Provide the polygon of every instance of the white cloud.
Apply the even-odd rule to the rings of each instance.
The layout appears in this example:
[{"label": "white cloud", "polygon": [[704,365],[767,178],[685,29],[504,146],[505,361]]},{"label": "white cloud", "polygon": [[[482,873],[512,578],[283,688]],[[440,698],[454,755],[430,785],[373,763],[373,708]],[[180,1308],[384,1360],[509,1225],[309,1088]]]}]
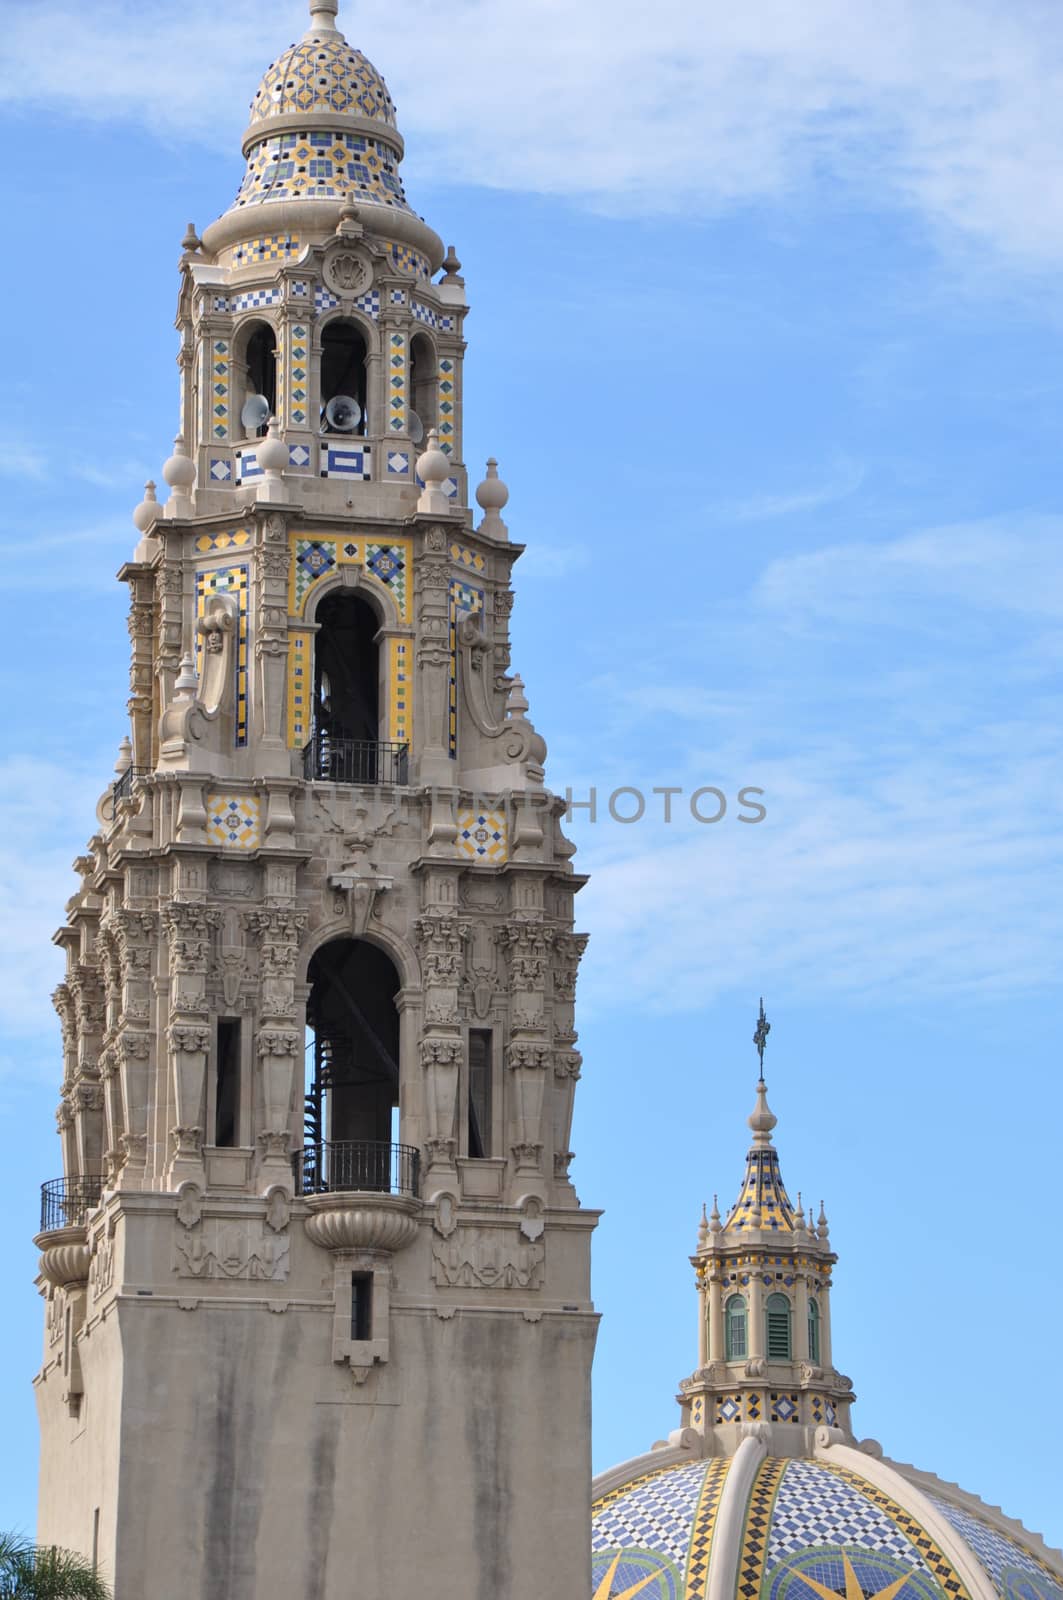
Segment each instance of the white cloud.
[{"label": "white cloud", "polygon": [[783,492],[764,492],[709,508],[713,518],[735,522],[750,522],[772,520],[821,508],[847,498],[860,488],[864,480],[864,468],[857,462],[843,461],[838,463],[831,475],[821,484]]},{"label": "white cloud", "polygon": [[[1027,0],[753,0],[738,6],[727,0],[659,0],[650,19],[636,0],[526,0],[461,0],[444,12],[426,0],[396,0],[378,38],[348,6],[347,27],[389,78],[418,173],[435,179],[568,196],[626,215],[713,212],[739,202],[788,198],[822,176],[915,208],[935,229],[1031,265],[1049,268],[1063,260],[1063,20],[1056,6]],[[234,150],[258,69],[249,62],[247,38],[262,39],[261,68],[302,29],[305,12],[294,0],[263,30],[260,7],[236,0],[222,14],[203,0],[136,8],[111,2],[85,9],[61,4],[50,13],[48,50],[42,50],[37,17],[25,7],[5,23],[0,73],[7,102],[54,107],[111,120],[122,115],[161,132]],[[416,40],[411,50],[391,46],[394,39]]]},{"label": "white cloud", "polygon": [[71,864],[92,831],[96,803],[110,775],[104,771],[96,777],[74,768],[17,755],[0,760],[0,1024],[13,1036],[51,1032],[56,1026],[48,997],[63,973],[63,958],[50,942],[52,933],[64,920],[64,906],[78,884]]},{"label": "white cloud", "polygon": [[[1055,984],[1063,946],[1063,753],[1059,745],[1058,659],[1042,646],[1062,608],[1063,552],[1055,524],[1020,520],[931,531],[875,546],[839,546],[773,563],[755,588],[729,641],[742,663],[757,662],[753,641],[773,634],[773,649],[727,696],[714,619],[706,619],[713,656],[696,664],[687,638],[678,654],[668,639],[652,686],[604,680],[595,687],[603,740],[578,754],[577,798],[597,787],[599,817],[593,827],[579,811],[570,824],[592,882],[580,898],[580,918],[596,932],[587,961],[584,998],[592,1008],[696,1009],[722,993],[765,985],[807,997],[893,993],[901,1000],[1018,993]],[[685,798],[673,801],[674,821],[666,827],[651,786],[718,784],[729,798],[728,815],[712,826],[691,821]],[[681,742],[674,770],[653,777],[620,769],[613,752],[665,747],[678,729]],[[618,784],[635,784],[647,795],[647,818],[626,828],[608,819],[607,795]],[[738,821],[737,791],[745,784],[764,788],[768,819],[752,825]],[[930,651],[909,650],[903,629],[932,631]],[[711,695],[696,686],[708,674]]]}]

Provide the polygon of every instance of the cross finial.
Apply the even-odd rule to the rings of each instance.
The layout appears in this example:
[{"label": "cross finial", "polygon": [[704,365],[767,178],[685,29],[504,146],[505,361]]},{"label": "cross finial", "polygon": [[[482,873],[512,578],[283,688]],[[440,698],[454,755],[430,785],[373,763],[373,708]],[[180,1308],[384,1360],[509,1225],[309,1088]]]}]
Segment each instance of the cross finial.
[{"label": "cross finial", "polygon": [[763,999],[761,996],[759,1014],[756,1028],[753,1038],[758,1054],[760,1065],[760,1076],[763,1080],[763,1062],[768,1036],[771,1030],[771,1025],[768,1021],[764,1010]]}]

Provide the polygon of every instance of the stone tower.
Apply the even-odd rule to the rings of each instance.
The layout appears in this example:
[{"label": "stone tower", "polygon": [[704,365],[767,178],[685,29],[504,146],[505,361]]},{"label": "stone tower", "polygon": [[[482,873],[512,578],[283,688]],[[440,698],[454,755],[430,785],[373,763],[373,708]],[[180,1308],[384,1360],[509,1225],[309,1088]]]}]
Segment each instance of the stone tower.
[{"label": "stone tower", "polygon": [[398,172],[404,148],[384,81],[336,28],[337,0],[313,0],[310,31],[271,65],[253,102],[238,199],[200,238],[190,226],[180,263],[180,428],[160,505],[151,485],[133,517],[141,538],[119,576],[130,586],[131,723],[60,933],[68,971],[55,996],[65,1045],[59,1120],[64,1177],[44,1187],[39,1285],[47,1306],[44,1362],[36,1384],[43,1442],[39,1538],[94,1555],[121,1600],[316,1600],[578,1596],[589,1592],[589,1374],[596,1326],[589,1291],[589,1240],[597,1214],[581,1210],[569,1177],[572,1101],[579,1068],[572,1002],[584,937],[573,932],[574,870],[519,677],[509,675],[510,570],[518,553],[500,516],[508,496],[492,461],[470,512],[462,453],[463,281],[458,260],[407,204]]}]

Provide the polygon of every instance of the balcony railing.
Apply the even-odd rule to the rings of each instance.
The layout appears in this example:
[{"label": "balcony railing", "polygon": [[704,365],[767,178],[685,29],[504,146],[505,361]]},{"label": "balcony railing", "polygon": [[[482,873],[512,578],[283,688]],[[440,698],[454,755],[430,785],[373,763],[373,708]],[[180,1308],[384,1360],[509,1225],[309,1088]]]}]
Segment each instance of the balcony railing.
[{"label": "balcony railing", "polygon": [[79,1176],[53,1180],[41,1185],[41,1233],[64,1228],[83,1225],[88,1215],[101,1201],[104,1183],[103,1177]]},{"label": "balcony railing", "polygon": [[419,1197],[420,1171],[420,1153],[415,1147],[373,1141],[325,1142],[304,1147],[292,1157],[296,1193],[305,1195],[342,1192],[384,1193]]},{"label": "balcony railing", "polygon": [[130,765],[117,779],[112,786],[112,809],[121,800],[131,798],[134,781],[140,777],[146,776],[150,773],[151,769],[147,767]]},{"label": "balcony railing", "polygon": [[303,776],[308,781],[325,781],[342,784],[384,786],[405,786],[408,782],[408,744],[346,738],[322,731],[315,733],[303,751]]}]

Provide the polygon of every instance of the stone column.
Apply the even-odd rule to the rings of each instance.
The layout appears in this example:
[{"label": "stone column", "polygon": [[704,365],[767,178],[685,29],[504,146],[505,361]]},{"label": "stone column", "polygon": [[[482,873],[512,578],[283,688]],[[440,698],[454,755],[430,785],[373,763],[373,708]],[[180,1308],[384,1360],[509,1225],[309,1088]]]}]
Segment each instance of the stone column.
[{"label": "stone column", "polygon": [[205,1186],[203,1151],[207,1061],[210,1039],[206,984],[211,929],[218,917],[199,903],[173,902],[164,908],[163,917],[169,942],[170,1002],[167,1036],[172,1093],[172,1121],[169,1132],[173,1147],[167,1176],[172,1189],[187,1180]]},{"label": "stone column", "polygon": [[458,996],[464,973],[464,948],[470,926],[459,918],[456,908],[456,886],[452,873],[432,873],[426,886],[427,909],[414,923],[422,976],[424,1029],[418,1050],[422,1069],[426,1128],[425,1144],[429,1167],[454,1170],[457,1151],[457,1101],[463,1050],[459,1023]]},{"label": "stone column", "polygon": [[155,610],[155,580],[153,571],[148,566],[129,563],[123,570],[130,586],[130,603],[128,625],[131,646],[130,669],[130,697],[128,701],[133,752],[132,763],[135,768],[150,769],[154,764],[154,748],[152,723]]},{"label": "stone column", "polygon": [[[453,786],[456,781],[456,765],[448,755],[449,703],[449,681],[452,661],[449,632],[449,589],[451,570],[447,555],[448,533],[444,527],[429,524],[424,529],[421,547],[415,558],[416,634],[416,665],[414,733],[419,756],[419,781],[431,786]],[[445,830],[445,818],[437,823],[434,805],[430,828],[430,842],[451,845],[458,833],[452,817],[450,838],[437,837],[437,826]]]},{"label": "stone column", "polygon": [[749,1358],[765,1358],[765,1335],[764,1288],[762,1274],[757,1270],[751,1273],[747,1291],[749,1310],[748,1326],[749,1340]]},{"label": "stone column", "polygon": [[711,1269],[708,1281],[707,1311],[708,1319],[708,1361],[712,1362],[725,1360],[726,1356],[723,1321],[723,1298],[721,1281],[718,1271]]},{"label": "stone column", "polygon": [[260,752],[262,770],[271,775],[286,775],[291,772],[286,740],[286,676],[288,661],[288,587],[290,560],[285,516],[275,512],[263,517],[260,526],[260,541],[255,560],[255,589],[252,617],[254,625],[255,684],[252,699],[253,714],[248,736]]},{"label": "stone column", "polygon": [[576,1085],[579,1080],[582,1058],[575,1045],[578,1036],[573,1027],[575,994],[579,962],[587,943],[587,936],[566,932],[555,935],[553,942],[555,957],[552,973],[555,1057],[552,1112],[554,1177],[566,1181],[572,1153],[569,1147]]},{"label": "stone column", "polygon": [[284,906],[273,906],[247,913],[244,926],[259,938],[260,962],[259,1016],[256,1051],[261,1077],[263,1125],[257,1132],[259,1186],[264,1190],[277,1183],[291,1188],[292,1178],[290,1163],[292,1112],[298,1062],[302,1060],[305,1017],[296,1012],[295,975],[301,940],[307,925],[307,913]]},{"label": "stone column", "polygon": [[151,989],[158,925],[154,912],[122,910],[109,915],[108,926],[118,950],[120,978],[119,1014],[113,1048],[120,1089],[122,1131],[119,1137],[121,1164],[117,1186],[136,1190],[144,1186],[147,1151],[148,1109],[151,1098],[152,1063],[154,1036],[150,1029],[151,1013]]},{"label": "stone column", "polygon": [[833,1366],[829,1285],[825,1280],[816,1295],[820,1311],[820,1366],[826,1371],[831,1370]]},{"label": "stone column", "polygon": [[793,1345],[795,1361],[811,1361],[808,1333],[808,1306],[809,1298],[807,1277],[801,1272],[795,1281],[794,1314],[796,1324]]}]

